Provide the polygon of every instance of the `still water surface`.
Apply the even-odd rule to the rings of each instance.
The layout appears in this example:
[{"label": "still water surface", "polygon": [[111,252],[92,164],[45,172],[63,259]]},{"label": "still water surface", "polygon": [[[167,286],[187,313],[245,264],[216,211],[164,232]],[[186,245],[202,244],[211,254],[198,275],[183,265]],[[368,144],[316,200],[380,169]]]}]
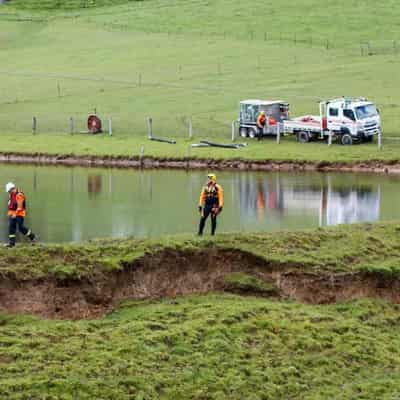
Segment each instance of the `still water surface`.
[{"label": "still water surface", "polygon": [[[51,167],[0,165],[0,179],[4,209],[0,219],[0,237],[4,242],[7,237],[7,222],[6,211],[7,195],[3,189],[6,182],[13,181],[26,193],[28,204],[27,225],[37,232],[42,242],[75,242],[101,237],[154,237],[168,234],[196,232],[198,221],[197,203],[201,188],[205,181],[206,171],[197,171],[153,170],[149,171],[106,169]],[[391,220],[400,218],[400,177],[357,174],[230,172],[217,172],[218,181],[225,190],[225,207],[218,221],[217,232],[243,232],[288,230],[365,221]],[[205,228],[209,233],[209,225]]]}]

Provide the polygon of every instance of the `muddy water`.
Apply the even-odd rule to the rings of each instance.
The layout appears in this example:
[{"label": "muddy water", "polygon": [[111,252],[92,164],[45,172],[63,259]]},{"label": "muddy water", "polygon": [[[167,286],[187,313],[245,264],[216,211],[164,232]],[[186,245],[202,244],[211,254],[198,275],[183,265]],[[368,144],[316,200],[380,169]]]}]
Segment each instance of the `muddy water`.
[{"label": "muddy water", "polygon": [[[0,239],[7,240],[7,223],[6,210],[7,196],[3,190],[5,182],[14,181],[27,194],[28,210],[27,224],[37,232],[43,242],[77,242],[98,237],[154,237],[168,234],[196,232],[198,221],[197,204],[200,190],[205,181],[205,171],[190,172],[171,170],[152,171],[105,169],[0,165],[0,179],[4,211],[0,219]],[[400,219],[400,177],[359,174],[231,172],[217,172],[219,183],[223,186],[225,193],[225,207],[218,221],[218,232],[240,231],[245,232],[297,229],[356,222]]]}]

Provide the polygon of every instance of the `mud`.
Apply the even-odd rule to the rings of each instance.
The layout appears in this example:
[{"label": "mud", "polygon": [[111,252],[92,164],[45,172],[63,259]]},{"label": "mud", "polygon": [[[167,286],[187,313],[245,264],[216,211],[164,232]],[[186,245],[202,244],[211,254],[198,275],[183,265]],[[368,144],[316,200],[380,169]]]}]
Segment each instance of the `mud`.
[{"label": "mud", "polygon": [[331,171],[354,172],[366,172],[400,174],[400,161],[380,161],[374,160],[359,162],[352,162],[344,163],[320,161],[321,162],[298,161],[254,160],[224,160],[184,158],[168,159],[148,157],[141,157],[137,156],[129,157],[122,156],[118,157],[108,156],[83,156],[17,153],[0,153],[0,163],[76,166],[110,167],[119,168],[138,168],[154,169],[158,168],[171,169],[214,169],[237,170],[270,171],[314,171],[327,172]]},{"label": "mud", "polygon": [[[244,252],[213,249],[209,251],[184,252],[172,251],[162,251],[154,255],[147,255],[131,264],[125,264],[121,270],[106,274],[100,273],[92,277],[79,280],[64,280],[52,278],[37,280],[20,281],[10,277],[0,278],[0,312],[32,314],[46,318],[67,319],[90,319],[100,317],[110,312],[126,299],[139,300],[181,296],[192,294],[202,294],[214,291],[229,291],[233,288],[225,282],[225,278],[229,273],[240,272],[252,275],[276,287],[275,297],[294,300],[310,304],[324,304],[366,297],[383,299],[400,304],[400,279],[389,279],[379,275],[352,273],[331,274],[323,273],[318,274],[304,271],[300,266],[281,264],[271,264],[260,258]],[[256,288],[253,293],[247,289],[245,295],[260,295]]]}]

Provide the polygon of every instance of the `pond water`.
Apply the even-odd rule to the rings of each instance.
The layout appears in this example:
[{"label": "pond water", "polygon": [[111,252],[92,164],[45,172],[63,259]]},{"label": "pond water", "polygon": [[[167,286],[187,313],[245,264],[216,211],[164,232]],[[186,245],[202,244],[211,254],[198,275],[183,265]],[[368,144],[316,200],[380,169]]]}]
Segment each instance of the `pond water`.
[{"label": "pond water", "polygon": [[[200,191],[206,180],[206,171],[148,170],[136,170],[24,166],[2,164],[0,168],[0,180],[4,210],[0,218],[0,236],[3,241],[7,241],[7,225],[6,206],[8,197],[4,190],[4,184],[11,180],[26,193],[28,213],[26,224],[38,233],[42,242],[77,242],[93,238],[134,236],[139,237],[155,237],[167,234],[186,233],[196,233],[199,219],[197,205]],[[299,229],[330,225],[368,221],[400,219],[400,177],[364,174],[278,173],[217,171],[218,182],[223,186],[225,195],[225,207],[218,220],[217,232],[255,232]],[[209,220],[206,231],[210,229]]]}]

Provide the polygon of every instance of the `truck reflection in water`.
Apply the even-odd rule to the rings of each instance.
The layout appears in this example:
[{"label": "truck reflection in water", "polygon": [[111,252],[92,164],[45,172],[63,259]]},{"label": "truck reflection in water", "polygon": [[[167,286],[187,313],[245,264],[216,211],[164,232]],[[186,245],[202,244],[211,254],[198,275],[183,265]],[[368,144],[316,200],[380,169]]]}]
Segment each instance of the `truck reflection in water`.
[{"label": "truck reflection in water", "polygon": [[330,187],[328,192],[326,212],[325,213],[327,225],[332,225],[344,223],[348,223],[374,221],[378,220],[380,216],[380,187],[378,186],[377,190],[373,191],[372,187],[360,186],[361,187],[348,188],[344,190],[333,191]]},{"label": "truck reflection in water", "polygon": [[380,186],[364,184],[351,183],[344,185],[335,181],[328,175],[322,175],[320,180],[310,183],[303,180],[296,182],[296,175],[282,175],[257,177],[245,175],[239,176],[240,209],[242,217],[248,219],[253,217],[260,223],[267,221],[271,224],[282,220],[282,218],[289,217],[309,218],[311,216],[318,218],[318,226],[360,222],[370,222],[379,220],[380,214]]}]

